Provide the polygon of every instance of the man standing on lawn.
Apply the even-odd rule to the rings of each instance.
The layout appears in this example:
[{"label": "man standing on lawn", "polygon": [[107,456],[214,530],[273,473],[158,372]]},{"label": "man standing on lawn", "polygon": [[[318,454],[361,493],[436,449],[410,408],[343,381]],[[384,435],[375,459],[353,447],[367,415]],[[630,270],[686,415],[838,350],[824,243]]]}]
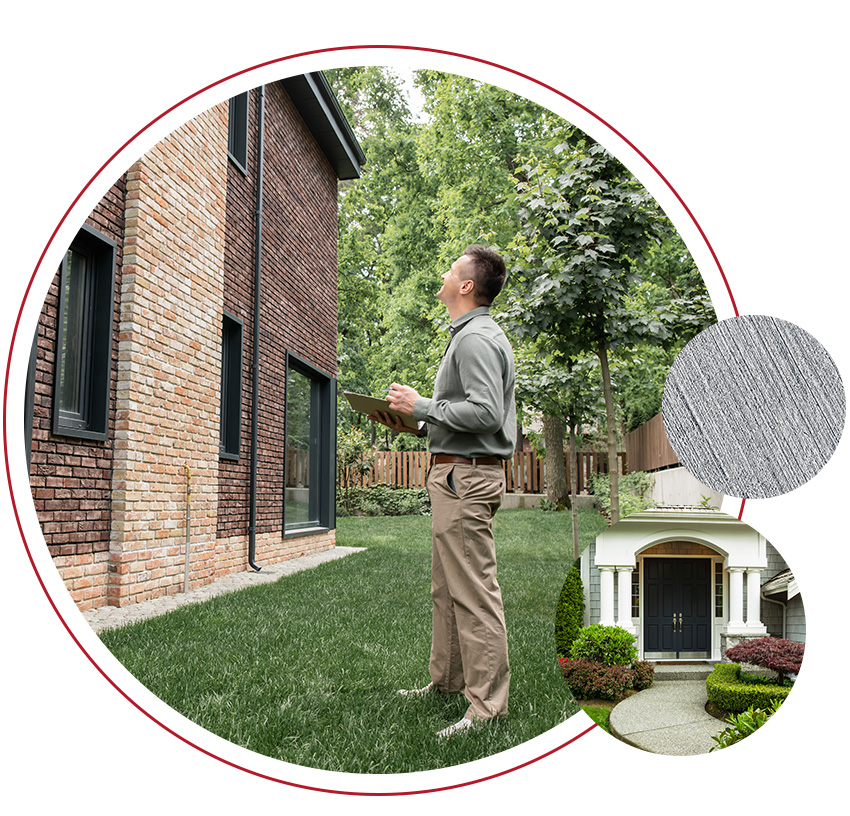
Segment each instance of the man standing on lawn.
[{"label": "man standing on lawn", "polygon": [[[503,606],[497,576],[492,520],[501,503],[505,488],[503,461],[513,456],[516,440],[513,351],[505,335],[490,316],[488,308],[505,283],[505,262],[495,251],[473,244],[445,271],[437,297],[446,305],[451,321],[451,338],[435,381],[433,399],[420,396],[413,388],[393,382],[387,398],[392,409],[420,421],[420,435],[427,431],[431,461],[427,484],[432,507],[432,586],[433,628],[430,667],[431,683],[423,689],[399,692],[408,696],[433,692],[464,693],[470,704],[463,719],[438,733],[442,738],[470,727],[473,723],[506,715],[510,676]],[[369,417],[397,431],[415,433],[386,413]]]}]

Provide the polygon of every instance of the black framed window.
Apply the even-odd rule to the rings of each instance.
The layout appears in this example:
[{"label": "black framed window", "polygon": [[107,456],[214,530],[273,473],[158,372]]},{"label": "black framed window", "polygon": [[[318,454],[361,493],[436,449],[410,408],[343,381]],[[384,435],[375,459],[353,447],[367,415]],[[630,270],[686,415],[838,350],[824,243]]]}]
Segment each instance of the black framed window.
[{"label": "black framed window", "polygon": [[288,353],[286,367],[284,533],[296,533],[307,528],[332,528],[335,522],[335,449],[336,407],[335,380],[295,355]]},{"label": "black framed window", "polygon": [[243,173],[247,174],[248,128],[248,91],[229,99],[228,145],[228,154],[230,158],[239,168]]},{"label": "black framed window", "polygon": [[111,362],[116,243],[85,225],[66,253],[60,269],[60,282],[52,430],[54,434],[101,440],[107,439],[109,393]]},{"label": "black framed window", "polygon": [[243,324],[241,320],[225,312],[222,318],[221,398],[220,405],[220,457],[228,459],[239,460],[240,452],[241,426],[242,370],[242,348]]}]

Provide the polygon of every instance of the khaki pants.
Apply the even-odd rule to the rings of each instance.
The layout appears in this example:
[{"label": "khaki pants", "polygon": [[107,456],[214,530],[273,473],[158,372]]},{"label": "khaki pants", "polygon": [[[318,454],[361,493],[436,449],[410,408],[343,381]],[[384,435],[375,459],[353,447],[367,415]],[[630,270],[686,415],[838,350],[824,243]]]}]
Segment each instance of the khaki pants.
[{"label": "khaki pants", "polygon": [[427,482],[433,513],[432,577],[433,632],[430,665],[430,678],[440,690],[451,693],[462,692],[471,704],[465,717],[480,720],[506,715],[510,676],[503,605],[497,575],[492,520],[501,503],[505,487],[502,465],[441,464],[432,466]]}]

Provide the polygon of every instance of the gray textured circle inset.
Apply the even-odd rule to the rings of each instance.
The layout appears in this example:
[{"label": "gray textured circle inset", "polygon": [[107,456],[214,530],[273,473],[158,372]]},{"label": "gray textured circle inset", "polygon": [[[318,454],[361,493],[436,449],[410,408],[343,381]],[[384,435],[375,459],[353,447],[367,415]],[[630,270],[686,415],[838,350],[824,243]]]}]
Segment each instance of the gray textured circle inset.
[{"label": "gray textured circle inset", "polygon": [[838,446],[845,418],[845,396],[840,374],[828,352],[810,334],[794,324],[773,317],[748,315],[724,320],[700,333],[678,354],[665,383],[662,411],[664,425],[669,442],[683,466],[702,483],[732,497],[763,498],[781,495],[802,485],[818,473]]}]

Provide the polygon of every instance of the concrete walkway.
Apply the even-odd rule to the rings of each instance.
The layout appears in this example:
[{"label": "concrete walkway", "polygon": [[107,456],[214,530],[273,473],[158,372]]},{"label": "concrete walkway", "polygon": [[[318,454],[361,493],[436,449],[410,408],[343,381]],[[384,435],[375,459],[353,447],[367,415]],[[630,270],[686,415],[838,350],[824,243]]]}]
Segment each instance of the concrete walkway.
[{"label": "concrete walkway", "polygon": [[658,666],[653,684],[650,688],[633,695],[617,705],[611,712],[610,725],[612,735],[631,745],[651,753],[682,756],[708,753],[715,744],[711,737],[724,729],[726,724],[704,711],[707,700],[705,680],[710,668]]},{"label": "concrete walkway", "polygon": [[122,607],[105,606],[86,611],[83,615],[95,631],[116,627],[163,614],[188,604],[199,603],[215,596],[231,592],[254,585],[276,581],[285,576],[362,551],[366,548],[337,547],[317,553],[290,559],[275,564],[261,565],[260,573],[250,570],[229,575],[198,588]]}]

